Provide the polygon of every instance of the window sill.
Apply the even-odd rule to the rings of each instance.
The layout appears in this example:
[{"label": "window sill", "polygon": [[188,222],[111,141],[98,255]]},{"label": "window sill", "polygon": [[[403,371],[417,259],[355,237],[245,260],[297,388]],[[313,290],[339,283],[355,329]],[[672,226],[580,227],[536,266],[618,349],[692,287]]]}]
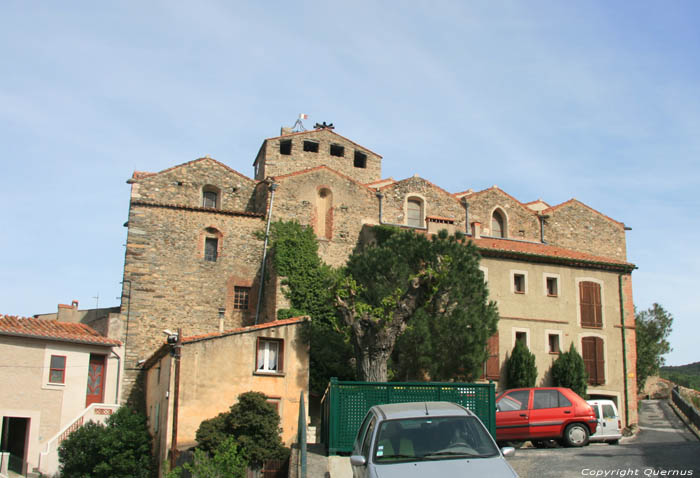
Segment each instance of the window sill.
[{"label": "window sill", "polygon": [[282,377],[286,376],[286,372],[271,372],[257,370],[253,372],[253,375],[261,376]]},{"label": "window sill", "polygon": [[592,329],[601,329],[603,328],[602,325],[583,325],[582,323],[581,328]]},{"label": "window sill", "polygon": [[550,351],[549,354],[552,355],[559,355],[562,353],[560,352],[554,352]]},{"label": "window sill", "polygon": [[523,291],[514,291],[514,295],[515,294],[525,295],[525,292]]},{"label": "window sill", "polygon": [[547,297],[553,298],[557,298],[559,297],[558,294],[553,294],[555,295],[549,294],[547,294]]}]

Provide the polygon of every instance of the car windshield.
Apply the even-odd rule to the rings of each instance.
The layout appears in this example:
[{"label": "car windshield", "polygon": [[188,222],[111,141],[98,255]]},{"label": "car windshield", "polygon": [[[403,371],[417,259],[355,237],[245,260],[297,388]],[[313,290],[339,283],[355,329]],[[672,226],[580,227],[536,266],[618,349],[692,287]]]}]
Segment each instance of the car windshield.
[{"label": "car windshield", "polygon": [[374,462],[378,464],[402,461],[412,461],[463,458],[477,458],[490,457],[498,455],[498,450],[484,426],[474,417],[459,416],[457,417],[429,417],[389,420],[382,422],[378,432],[374,453]]}]

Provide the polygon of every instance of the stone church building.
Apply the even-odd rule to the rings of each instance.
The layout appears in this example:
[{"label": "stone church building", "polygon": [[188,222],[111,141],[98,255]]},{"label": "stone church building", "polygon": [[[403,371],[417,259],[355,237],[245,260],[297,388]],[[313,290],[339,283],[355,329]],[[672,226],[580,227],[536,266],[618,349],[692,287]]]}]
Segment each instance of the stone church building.
[{"label": "stone church building", "polygon": [[[554,206],[541,200],[522,202],[495,186],[481,191],[449,192],[418,176],[397,180],[382,177],[382,156],[324,126],[310,131],[292,132],[283,128],[282,135],[264,140],[255,158],[252,178],[210,157],[201,158],[158,172],[135,172],[128,182],[131,186],[121,308],[126,351],[123,398],[143,386],[137,382],[162,355],[154,356],[166,340],[163,331],[182,329],[184,336],[217,335],[233,330],[250,331],[276,320],[276,309],[286,306],[277,279],[263,250],[267,221],[294,220],[313,227],[319,240],[322,260],[333,266],[342,265],[356,245],[364,226],[386,224],[432,233],[443,229],[465,232],[482,254],[481,268],[500,313],[498,332],[489,342],[490,357],[484,367],[484,376],[502,384],[503,361],[519,339],[536,355],[538,374],[537,385],[550,385],[550,364],[572,344],[583,355],[590,377],[589,394],[616,400],[626,424],[636,422],[635,334],[631,274],[635,266],[626,260],[625,225],[574,199]],[[250,374],[269,371],[269,357],[298,350],[300,345],[258,339],[255,358],[251,356]],[[261,268],[273,278],[261,292]],[[299,405],[291,401],[279,405],[292,415]],[[281,372],[268,380],[279,380]]]}]

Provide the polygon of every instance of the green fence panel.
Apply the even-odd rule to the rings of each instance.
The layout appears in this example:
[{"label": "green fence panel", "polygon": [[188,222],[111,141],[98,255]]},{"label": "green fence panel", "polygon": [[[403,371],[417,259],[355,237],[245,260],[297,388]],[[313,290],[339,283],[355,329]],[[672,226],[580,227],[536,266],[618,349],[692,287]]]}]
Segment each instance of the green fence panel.
[{"label": "green fence panel", "polygon": [[363,418],[372,406],[382,404],[432,401],[445,401],[459,404],[469,409],[479,417],[490,432],[495,437],[496,426],[495,421],[495,384],[491,383],[486,384],[427,382],[389,382],[385,383],[342,381],[332,378],[322,400],[322,413],[321,438],[331,455],[351,452],[355,436]]}]

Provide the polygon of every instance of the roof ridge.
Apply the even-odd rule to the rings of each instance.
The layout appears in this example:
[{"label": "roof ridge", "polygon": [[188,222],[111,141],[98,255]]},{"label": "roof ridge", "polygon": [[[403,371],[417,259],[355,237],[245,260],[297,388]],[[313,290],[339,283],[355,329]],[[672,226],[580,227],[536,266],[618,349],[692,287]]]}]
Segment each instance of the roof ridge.
[{"label": "roof ridge", "polygon": [[555,206],[551,206],[546,209],[542,210],[542,213],[554,212],[559,209],[569,204],[576,203],[584,207],[592,212],[597,214],[602,217],[623,227],[624,227],[624,223],[616,220],[575,198],[572,198]]},{"label": "roof ridge", "polygon": [[172,171],[181,167],[184,167],[198,162],[207,160],[212,161],[233,173],[250,182],[255,183],[256,181],[246,176],[238,171],[215,159],[207,156],[188,161],[165,169],[157,172],[134,171],[132,175],[132,180],[138,180],[158,175]]}]

